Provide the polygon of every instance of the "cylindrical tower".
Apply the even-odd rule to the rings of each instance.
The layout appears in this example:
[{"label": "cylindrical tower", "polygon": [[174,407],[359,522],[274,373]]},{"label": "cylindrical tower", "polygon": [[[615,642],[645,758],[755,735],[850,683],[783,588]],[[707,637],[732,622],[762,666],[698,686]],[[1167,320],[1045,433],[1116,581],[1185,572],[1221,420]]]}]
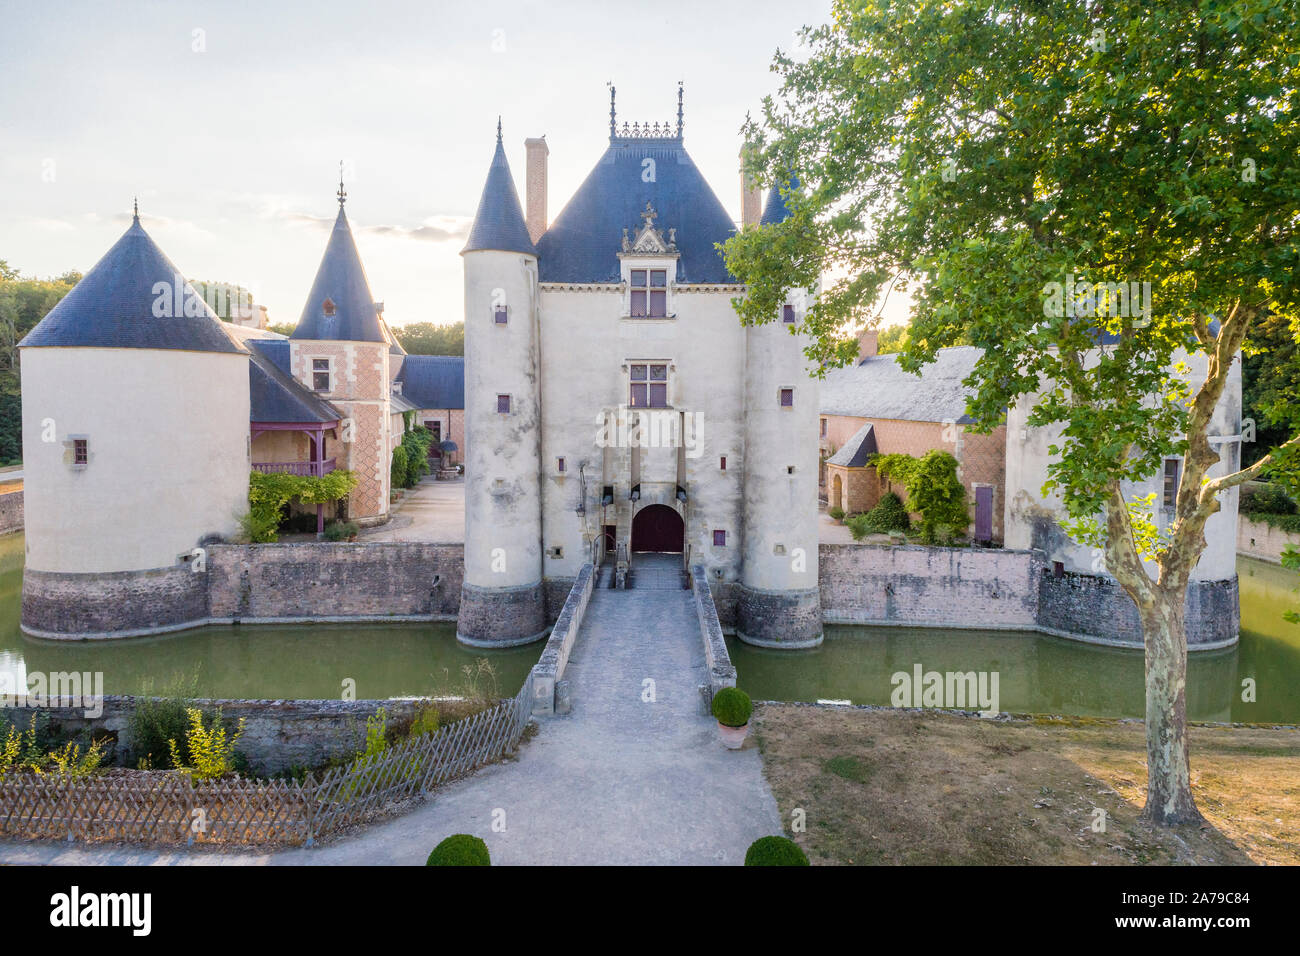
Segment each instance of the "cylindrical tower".
[{"label": "cylindrical tower", "polygon": [[248,510],[249,440],[249,375],[247,351],[222,329],[219,321],[145,232],[137,218],[125,235],[21,343],[26,551],[21,627],[30,634],[55,638],[111,637],[171,630],[208,617],[204,543],[237,533],[237,517]]},{"label": "cylindrical tower", "polygon": [[504,646],[530,642],[544,636],[546,624],[542,578],[540,456],[541,416],[539,385],[537,312],[537,259],[507,162],[499,128],[496,150],[469,239],[464,250],[465,310],[465,571],[457,628],[458,640],[474,646]]}]

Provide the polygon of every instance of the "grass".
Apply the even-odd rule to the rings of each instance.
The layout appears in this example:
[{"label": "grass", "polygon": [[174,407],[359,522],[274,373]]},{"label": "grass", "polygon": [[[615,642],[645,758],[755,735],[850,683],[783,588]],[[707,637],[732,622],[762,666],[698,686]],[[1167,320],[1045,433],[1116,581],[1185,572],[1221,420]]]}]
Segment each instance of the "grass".
[{"label": "grass", "polygon": [[[1206,825],[1159,830],[1138,821],[1145,795],[1145,733],[1141,723],[1094,719],[1019,719],[994,721],[927,712],[766,705],[757,708],[753,722],[767,777],[788,828],[797,808],[806,814],[806,831],[789,834],[816,864],[1300,864],[1300,730],[1246,727],[1192,727],[1191,732],[1193,787]],[[1104,810],[1104,833],[1093,829]]]}]

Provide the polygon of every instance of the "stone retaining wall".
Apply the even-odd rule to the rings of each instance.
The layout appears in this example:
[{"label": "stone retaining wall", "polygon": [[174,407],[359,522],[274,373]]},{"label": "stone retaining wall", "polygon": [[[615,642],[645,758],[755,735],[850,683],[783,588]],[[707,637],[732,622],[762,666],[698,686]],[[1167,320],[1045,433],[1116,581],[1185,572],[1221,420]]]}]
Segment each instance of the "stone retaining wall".
[{"label": "stone retaining wall", "polygon": [[592,594],[596,574],[592,563],[585,563],[574,580],[566,600],[557,617],[546,645],[530,674],[532,706],[532,714],[542,716],[557,713],[556,685],[562,678]]},{"label": "stone retaining wall", "polygon": [[1275,563],[1280,563],[1281,554],[1288,546],[1300,549],[1300,534],[1292,534],[1262,522],[1256,522],[1244,515],[1238,515],[1237,553]]},{"label": "stone retaining wall", "polygon": [[710,703],[714,694],[723,687],[735,687],[737,683],[736,670],[731,662],[705,569],[700,565],[693,565],[690,574],[691,585],[709,677],[707,696]]},{"label": "stone retaining wall", "polygon": [[21,530],[24,528],[24,495],[22,491],[5,493],[0,489],[0,534]]}]

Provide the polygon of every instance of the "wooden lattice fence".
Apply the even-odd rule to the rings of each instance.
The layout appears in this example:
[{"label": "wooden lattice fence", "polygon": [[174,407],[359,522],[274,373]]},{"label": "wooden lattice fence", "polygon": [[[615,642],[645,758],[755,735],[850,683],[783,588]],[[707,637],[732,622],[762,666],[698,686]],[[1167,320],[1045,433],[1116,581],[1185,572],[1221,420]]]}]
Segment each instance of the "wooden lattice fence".
[{"label": "wooden lattice fence", "polygon": [[295,782],[238,779],[192,783],[179,772],[109,773],[77,779],[56,775],[10,774],[0,779],[0,837],[70,839],[90,842],[260,844],[272,843],[305,844],[376,816],[390,805],[462,776],[515,750],[531,713],[530,687],[527,681],[515,697],[421,737],[409,739],[370,759]]}]

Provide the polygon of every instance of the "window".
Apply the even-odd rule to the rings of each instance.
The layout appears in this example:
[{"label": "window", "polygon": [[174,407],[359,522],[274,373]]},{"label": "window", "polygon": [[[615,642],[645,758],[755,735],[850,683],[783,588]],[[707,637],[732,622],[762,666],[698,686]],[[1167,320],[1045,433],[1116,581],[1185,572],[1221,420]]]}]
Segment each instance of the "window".
[{"label": "window", "polygon": [[668,368],[667,364],[636,363],[631,365],[629,369],[630,392],[629,397],[629,406],[636,408],[667,408],[667,386]]},{"label": "window", "polygon": [[566,472],[566,462],[564,457],[557,457],[557,472],[562,473]]},{"label": "window", "polygon": [[644,317],[659,318],[666,317],[666,294],[667,288],[666,269],[632,269],[630,273],[631,302],[630,315],[634,317]]},{"label": "window", "polygon": [[782,310],[782,321],[786,324],[795,324],[796,320],[794,305],[788,304],[784,304]]},{"label": "window", "polygon": [[494,312],[494,324],[501,326],[507,325],[508,320],[508,311],[505,305],[500,305],[495,307]]},{"label": "window", "polygon": [[822,418],[820,422],[820,434],[823,438],[827,437],[828,433],[828,421],[826,418]]},{"label": "window", "polygon": [[312,376],[313,387],[315,391],[327,392],[331,390],[331,360],[327,358],[323,359],[318,358],[312,360],[313,378]]},{"label": "window", "polygon": [[88,464],[88,439],[73,439],[74,464],[80,465],[84,465]]},{"label": "window", "polygon": [[727,468],[727,460],[726,456],[720,456],[720,470],[725,471]]},{"label": "window", "polygon": [[722,547],[726,546],[726,531],[715,529],[713,532],[713,545],[716,547]]},{"label": "window", "polygon": [[793,407],[793,398],[794,388],[781,388],[779,392],[779,402],[781,407]]},{"label": "window", "polygon": [[1177,497],[1180,480],[1181,460],[1174,458],[1164,460],[1163,487],[1163,508],[1172,509],[1176,507]]},{"label": "window", "polygon": [[497,394],[497,412],[501,414],[509,414],[511,409],[511,400],[509,394]]},{"label": "window", "polygon": [[327,297],[322,304],[322,311],[325,316],[334,316],[336,313],[336,306],[332,299]]}]

